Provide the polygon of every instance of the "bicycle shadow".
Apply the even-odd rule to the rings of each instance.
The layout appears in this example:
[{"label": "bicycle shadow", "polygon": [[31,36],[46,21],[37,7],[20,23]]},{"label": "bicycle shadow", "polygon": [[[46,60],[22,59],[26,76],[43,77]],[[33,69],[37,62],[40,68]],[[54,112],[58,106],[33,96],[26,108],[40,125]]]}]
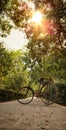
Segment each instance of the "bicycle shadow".
[{"label": "bicycle shadow", "polygon": [[58,106],[54,103],[51,105],[46,104],[42,102],[40,98],[34,97],[33,101],[27,105],[31,106],[30,107],[34,106],[37,107],[56,107]]}]

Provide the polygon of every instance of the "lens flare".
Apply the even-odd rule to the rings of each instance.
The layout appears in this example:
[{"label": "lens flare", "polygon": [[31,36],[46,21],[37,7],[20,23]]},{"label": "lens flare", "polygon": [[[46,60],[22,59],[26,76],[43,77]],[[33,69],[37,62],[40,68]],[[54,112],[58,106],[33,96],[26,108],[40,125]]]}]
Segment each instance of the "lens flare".
[{"label": "lens flare", "polygon": [[41,23],[43,16],[40,11],[38,11],[34,13],[32,17],[32,22],[36,23],[37,24],[41,24]]}]

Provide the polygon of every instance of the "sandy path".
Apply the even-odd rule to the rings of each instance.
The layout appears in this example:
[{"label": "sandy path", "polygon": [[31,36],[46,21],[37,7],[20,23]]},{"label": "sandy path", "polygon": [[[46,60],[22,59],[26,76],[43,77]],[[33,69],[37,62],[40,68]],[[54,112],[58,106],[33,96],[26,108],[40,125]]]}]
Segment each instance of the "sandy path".
[{"label": "sandy path", "polygon": [[56,104],[54,104],[50,106],[46,106],[42,103],[40,99],[34,99],[33,102],[27,105],[22,105],[16,101],[1,103],[0,104],[0,130],[66,130],[66,107]]}]

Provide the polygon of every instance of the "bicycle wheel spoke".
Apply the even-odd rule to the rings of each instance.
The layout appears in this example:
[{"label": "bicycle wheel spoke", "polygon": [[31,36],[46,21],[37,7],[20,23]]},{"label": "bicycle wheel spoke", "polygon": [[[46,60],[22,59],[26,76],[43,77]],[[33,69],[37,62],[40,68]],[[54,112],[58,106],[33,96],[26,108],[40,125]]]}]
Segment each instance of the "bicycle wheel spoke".
[{"label": "bicycle wheel spoke", "polygon": [[[33,90],[31,88],[27,87],[23,87],[19,93],[18,99],[17,99],[20,103],[24,104],[28,104],[29,103],[33,100],[34,94]],[[20,96],[21,95],[23,96]]]},{"label": "bicycle wheel spoke", "polygon": [[51,83],[48,83],[48,84],[43,87],[45,88],[42,88],[41,92],[43,93],[41,99],[43,102],[49,105],[53,104],[55,101],[57,89],[55,85]]}]

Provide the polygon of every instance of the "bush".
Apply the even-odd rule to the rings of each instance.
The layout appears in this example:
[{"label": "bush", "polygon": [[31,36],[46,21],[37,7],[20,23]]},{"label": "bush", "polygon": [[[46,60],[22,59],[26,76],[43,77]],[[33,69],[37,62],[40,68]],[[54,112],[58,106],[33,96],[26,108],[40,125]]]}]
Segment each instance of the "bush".
[{"label": "bush", "polygon": [[60,105],[65,105],[66,107],[66,84],[61,83],[57,83],[56,85],[58,88],[59,93],[58,94],[57,103],[62,104]]},{"label": "bush", "polygon": [[24,98],[24,95],[20,94],[22,93],[19,93],[16,91],[5,89],[0,89],[0,102],[8,101],[15,100],[18,98],[16,97],[20,98]]},{"label": "bush", "polygon": [[17,96],[17,92],[9,90],[4,89],[0,89],[0,102],[6,101],[15,100]]}]

